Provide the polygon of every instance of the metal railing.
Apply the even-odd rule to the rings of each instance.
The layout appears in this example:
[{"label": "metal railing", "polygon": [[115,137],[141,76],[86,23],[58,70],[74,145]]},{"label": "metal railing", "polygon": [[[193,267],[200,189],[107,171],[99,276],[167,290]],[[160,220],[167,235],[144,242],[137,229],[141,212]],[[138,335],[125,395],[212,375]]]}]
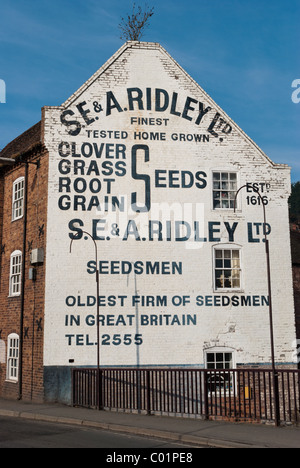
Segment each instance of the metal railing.
[{"label": "metal railing", "polygon": [[77,406],[93,408],[114,409],[144,412],[148,414],[196,415],[205,419],[224,419],[238,421],[274,422],[276,415],[276,401],[279,401],[279,418],[281,423],[287,423],[298,424],[300,420],[300,370],[276,370],[276,377],[278,381],[278,394],[276,399],[274,393],[273,370],[259,369],[222,369],[218,370],[204,369],[103,368],[99,371],[93,368],[78,368],[73,370],[72,382],[73,386],[73,406]]}]

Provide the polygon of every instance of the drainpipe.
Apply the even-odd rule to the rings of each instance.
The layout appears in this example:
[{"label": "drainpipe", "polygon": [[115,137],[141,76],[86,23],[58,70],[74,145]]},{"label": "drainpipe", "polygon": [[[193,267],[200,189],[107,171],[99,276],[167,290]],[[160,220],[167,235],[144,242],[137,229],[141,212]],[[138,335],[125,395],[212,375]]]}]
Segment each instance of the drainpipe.
[{"label": "drainpipe", "polygon": [[27,216],[28,194],[28,172],[29,164],[34,164],[39,170],[40,164],[39,160],[36,162],[31,162],[25,161],[25,165],[24,188],[25,186],[24,195],[24,203],[23,207],[24,211],[23,224],[23,245],[22,256],[21,291],[21,298],[20,321],[19,344],[19,387],[18,400],[22,400],[23,380],[23,339],[24,319],[25,297],[25,291],[26,257],[27,228]]}]

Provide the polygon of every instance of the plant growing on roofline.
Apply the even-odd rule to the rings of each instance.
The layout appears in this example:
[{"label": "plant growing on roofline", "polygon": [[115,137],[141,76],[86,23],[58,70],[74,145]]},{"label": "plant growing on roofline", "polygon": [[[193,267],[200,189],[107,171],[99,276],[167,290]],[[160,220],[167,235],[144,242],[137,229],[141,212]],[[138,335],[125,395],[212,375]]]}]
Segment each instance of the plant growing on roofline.
[{"label": "plant growing on roofline", "polygon": [[119,26],[121,33],[120,39],[127,41],[140,41],[143,35],[146,28],[149,27],[149,20],[154,14],[154,7],[151,8],[146,4],[143,10],[141,6],[136,7],[136,5],[134,2],[133,7],[132,14],[126,17],[122,17]]}]

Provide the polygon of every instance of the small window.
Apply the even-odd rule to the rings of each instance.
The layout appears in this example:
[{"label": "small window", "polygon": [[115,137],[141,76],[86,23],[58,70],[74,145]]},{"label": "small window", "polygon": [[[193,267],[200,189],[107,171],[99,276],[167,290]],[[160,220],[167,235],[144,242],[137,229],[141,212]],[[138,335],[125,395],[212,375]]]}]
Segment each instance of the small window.
[{"label": "small window", "polygon": [[12,334],[8,336],[8,341],[7,364],[7,380],[17,382],[18,380],[19,357],[19,336],[16,334]]},{"label": "small window", "polygon": [[240,255],[240,250],[236,249],[215,249],[214,269],[215,279],[215,290],[230,289],[241,289],[241,278]]},{"label": "small window", "polygon": [[215,394],[224,393],[232,390],[234,381],[234,376],[233,372],[229,372],[230,369],[233,369],[233,353],[219,350],[215,352],[210,351],[206,353],[206,368],[212,371],[207,374],[207,382],[208,390],[210,394]]},{"label": "small window", "polygon": [[213,209],[234,209],[234,203],[235,197],[237,190],[237,174],[232,172],[213,172]]},{"label": "small window", "polygon": [[23,217],[24,197],[24,179],[23,177],[16,180],[13,185],[13,190],[12,211],[12,220],[14,221]]},{"label": "small window", "polygon": [[232,369],[233,357],[231,352],[208,352],[206,355],[206,359],[207,369]]},{"label": "small window", "polygon": [[9,289],[10,287],[9,294],[11,296],[19,296],[21,293],[21,280],[22,258],[22,254],[20,251],[16,251],[11,254],[10,269],[10,284]]}]

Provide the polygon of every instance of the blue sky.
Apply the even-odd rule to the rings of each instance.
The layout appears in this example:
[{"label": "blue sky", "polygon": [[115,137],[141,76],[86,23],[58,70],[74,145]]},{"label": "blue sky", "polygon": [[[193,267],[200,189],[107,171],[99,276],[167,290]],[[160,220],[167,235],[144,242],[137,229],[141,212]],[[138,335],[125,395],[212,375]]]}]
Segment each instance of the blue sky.
[{"label": "blue sky", "polygon": [[[300,0],[147,0],[148,6],[154,6],[155,13],[142,40],[159,42],[217,103],[262,149],[275,162],[289,164],[292,168],[292,181],[300,180],[300,103],[292,103],[292,82],[300,77],[300,26]],[[0,0],[0,78],[6,82],[6,103],[0,103],[0,149],[40,119],[42,105],[60,105],[74,92],[120,48],[123,42],[120,38],[118,26],[120,17],[131,11],[133,2],[127,0]],[[136,0],[143,6],[145,2]]]}]

